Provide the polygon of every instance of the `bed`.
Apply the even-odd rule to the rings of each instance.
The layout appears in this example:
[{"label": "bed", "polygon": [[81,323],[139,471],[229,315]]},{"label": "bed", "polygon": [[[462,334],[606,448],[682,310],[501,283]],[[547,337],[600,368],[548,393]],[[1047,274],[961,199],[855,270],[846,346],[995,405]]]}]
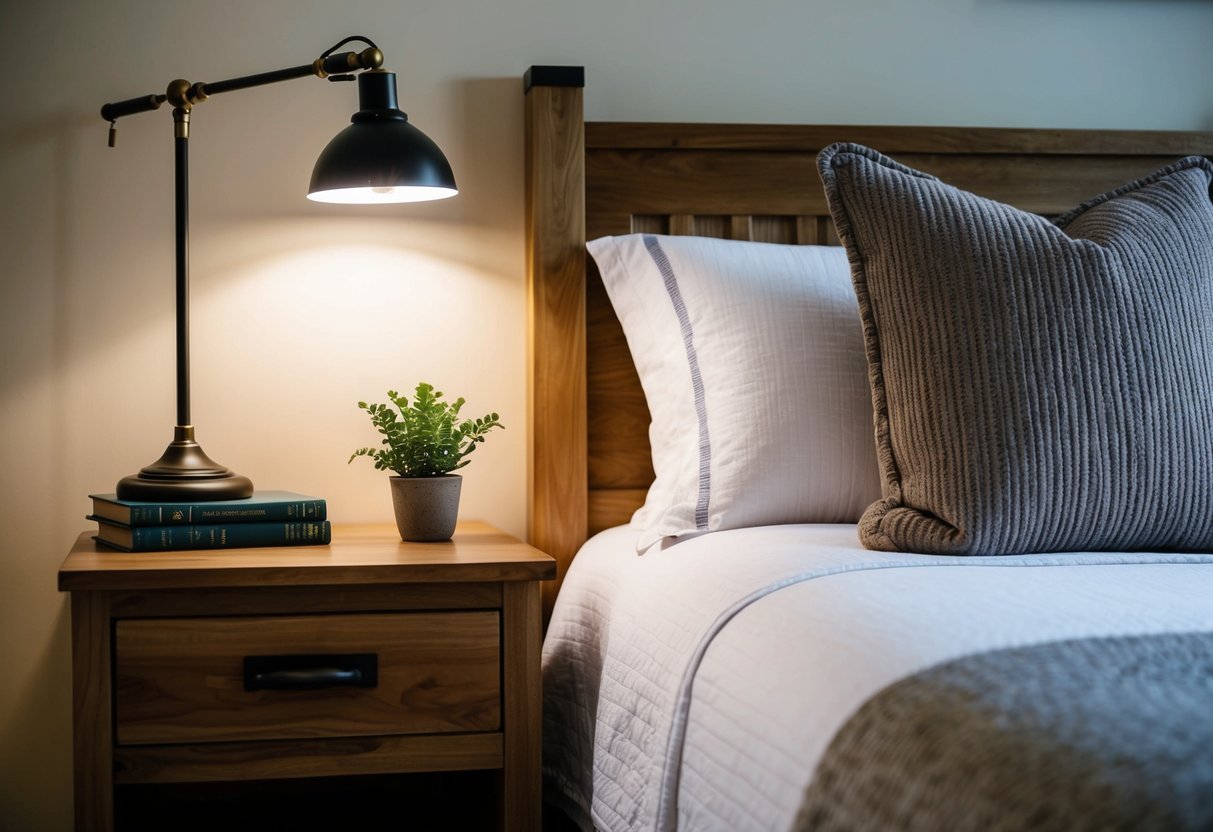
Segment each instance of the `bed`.
[{"label": "bed", "polygon": [[[1213,764],[1213,649],[1213,557],[1189,546],[1126,547],[1132,551],[1087,551],[1085,547],[987,557],[872,550],[860,544],[855,522],[747,523],[655,544],[629,522],[654,481],[651,415],[624,329],[587,241],[630,234],[677,255],[675,238],[708,238],[811,247],[841,243],[816,166],[819,152],[837,141],[860,143],[975,194],[1048,218],[1187,155],[1213,155],[1213,135],[1200,133],[880,127],[584,123],[581,73],[576,67],[533,67],[526,78],[527,233],[532,455],[530,541],[558,559],[558,579],[545,588],[544,795],[583,829],[1209,828]],[[1191,498],[1193,516],[1209,514],[1199,494]]]}]

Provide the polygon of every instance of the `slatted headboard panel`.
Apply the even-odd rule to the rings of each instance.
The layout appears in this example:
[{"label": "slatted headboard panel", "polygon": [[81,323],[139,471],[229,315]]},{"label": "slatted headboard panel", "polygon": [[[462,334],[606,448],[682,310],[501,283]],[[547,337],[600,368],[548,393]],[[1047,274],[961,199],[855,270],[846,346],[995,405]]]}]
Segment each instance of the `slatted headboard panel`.
[{"label": "slatted headboard panel", "polygon": [[[636,232],[683,234],[797,244],[837,244],[816,167],[816,153],[837,140],[865,144],[965,189],[1044,215],[1056,215],[1089,197],[1151,171],[1185,154],[1213,154],[1212,133],[846,126],[583,123],[581,86],[560,86],[561,73],[550,76],[537,67],[527,74],[527,230],[530,306],[532,415],[531,542],[557,558],[561,576],[579,545],[594,531],[624,522],[641,503],[653,476],[647,433],[649,415],[623,335],[584,244],[588,238]],[[544,588],[549,606],[558,583]]]},{"label": "slatted headboard panel", "polygon": [[838,240],[829,217],[808,215],[798,216],[708,215],[675,214],[671,215],[633,215],[631,225],[633,233],[644,233],[708,237],[785,244],[819,244],[838,245]]}]

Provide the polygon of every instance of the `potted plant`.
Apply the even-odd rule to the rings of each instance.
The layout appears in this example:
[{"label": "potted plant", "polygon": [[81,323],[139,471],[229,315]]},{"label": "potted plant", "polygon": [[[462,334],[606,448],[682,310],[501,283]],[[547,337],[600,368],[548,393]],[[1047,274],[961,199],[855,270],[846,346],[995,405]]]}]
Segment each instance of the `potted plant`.
[{"label": "potted plant", "polygon": [[432,385],[423,382],[418,384],[412,401],[394,391],[387,392],[391,405],[359,402],[358,407],[367,411],[373,424],[383,436],[381,448],[364,447],[354,451],[349,462],[360,456],[371,457],[376,469],[395,471],[391,484],[396,523],[403,541],[442,541],[452,537],[456,523],[462,477],[451,472],[468,465],[468,458],[492,428],[503,428],[496,412],[477,419],[459,419],[459,413],[465,401],[462,397],[448,403]]}]

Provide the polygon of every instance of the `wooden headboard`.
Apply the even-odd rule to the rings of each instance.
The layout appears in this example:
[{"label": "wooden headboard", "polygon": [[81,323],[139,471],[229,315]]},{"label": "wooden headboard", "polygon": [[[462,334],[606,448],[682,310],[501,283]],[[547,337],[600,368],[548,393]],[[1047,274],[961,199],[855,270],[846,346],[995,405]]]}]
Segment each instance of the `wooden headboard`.
[{"label": "wooden headboard", "polygon": [[526,209],[532,451],[530,478],[530,542],[557,558],[558,579],[545,585],[545,610],[549,610],[560,580],[580,545],[596,531],[626,522],[642,501],[653,476],[647,432],[650,416],[621,330],[584,243],[599,236],[646,232],[803,244],[837,244],[816,167],[816,153],[835,141],[858,141],[965,189],[1044,215],[1058,214],[1089,197],[1150,172],[1182,155],[1213,155],[1213,133],[1185,132],[808,125],[802,126],[583,122],[583,72],[577,67],[533,67],[526,75]]}]

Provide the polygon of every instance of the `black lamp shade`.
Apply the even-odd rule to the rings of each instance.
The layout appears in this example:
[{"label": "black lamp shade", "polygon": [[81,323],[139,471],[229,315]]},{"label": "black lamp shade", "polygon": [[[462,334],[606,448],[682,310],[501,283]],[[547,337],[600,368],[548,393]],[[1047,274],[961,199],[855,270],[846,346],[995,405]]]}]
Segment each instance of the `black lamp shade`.
[{"label": "black lamp shade", "polygon": [[437,145],[420,130],[408,123],[406,114],[397,108],[394,73],[378,70],[365,72],[358,76],[360,109],[351,119],[352,123],[338,134],[321,153],[313,169],[308,196],[311,201],[372,204],[434,200],[453,196],[458,192],[449,163]]}]

